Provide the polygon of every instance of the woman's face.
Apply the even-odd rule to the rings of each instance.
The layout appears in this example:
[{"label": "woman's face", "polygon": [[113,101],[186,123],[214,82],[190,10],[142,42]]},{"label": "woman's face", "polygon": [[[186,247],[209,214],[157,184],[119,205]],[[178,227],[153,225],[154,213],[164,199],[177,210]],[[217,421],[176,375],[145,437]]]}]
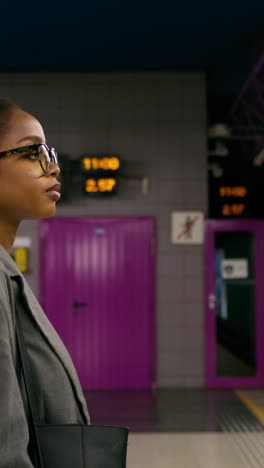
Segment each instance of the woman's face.
[{"label": "woman's face", "polygon": [[[0,220],[4,219],[17,222],[23,219],[34,219],[52,216],[55,211],[56,202],[58,198],[53,192],[48,190],[57,183],[56,179],[59,174],[60,170],[58,166],[51,161],[49,173],[44,173],[40,165],[38,160],[30,159],[26,153],[21,153],[0,157]],[[45,136],[41,125],[33,116],[21,110],[14,110],[9,119],[9,129],[0,139],[0,152],[37,143],[45,143]]]}]

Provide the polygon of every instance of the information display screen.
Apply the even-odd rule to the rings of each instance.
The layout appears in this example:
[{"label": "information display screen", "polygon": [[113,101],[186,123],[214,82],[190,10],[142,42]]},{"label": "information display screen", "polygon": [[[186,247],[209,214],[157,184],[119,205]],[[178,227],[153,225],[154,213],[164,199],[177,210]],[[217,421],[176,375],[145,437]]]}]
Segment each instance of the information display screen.
[{"label": "information display screen", "polygon": [[116,156],[108,155],[110,156],[89,156],[85,155],[81,157],[81,166],[83,177],[83,190],[85,194],[90,195],[112,195],[117,193],[119,185],[118,175],[120,168],[120,158]]},{"label": "information display screen", "polygon": [[251,162],[246,163],[244,162],[231,165],[227,161],[224,165],[222,162],[222,176],[216,178],[210,170],[209,173],[209,187],[208,214],[209,218],[264,218],[264,167],[254,167]]}]

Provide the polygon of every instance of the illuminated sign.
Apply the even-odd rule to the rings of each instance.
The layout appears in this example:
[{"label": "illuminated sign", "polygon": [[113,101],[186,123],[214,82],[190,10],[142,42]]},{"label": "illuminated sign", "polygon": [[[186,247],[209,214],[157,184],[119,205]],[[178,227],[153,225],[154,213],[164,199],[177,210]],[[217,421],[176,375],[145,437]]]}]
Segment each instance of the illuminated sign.
[{"label": "illuminated sign", "polygon": [[85,192],[90,193],[96,193],[98,192],[107,193],[113,192],[116,188],[117,184],[117,180],[113,178],[101,178],[97,179],[93,178],[87,178],[85,181]]},{"label": "illuminated sign", "polygon": [[241,216],[245,210],[246,209],[246,205],[244,204],[233,203],[229,204],[226,203],[222,205],[222,214],[224,217],[228,217]]},{"label": "illuminated sign", "polygon": [[82,167],[85,172],[111,171],[114,172],[118,171],[120,167],[120,160],[119,158],[115,156],[101,157],[92,157],[84,156],[81,161],[82,163]]},{"label": "illuminated sign", "polygon": [[246,208],[245,203],[240,202],[236,202],[229,201],[237,198],[243,200],[246,196],[248,192],[248,188],[242,185],[240,186],[221,185],[219,188],[219,194],[222,199],[223,197],[222,212],[223,217],[234,217],[242,215]]},{"label": "illuminated sign", "polygon": [[117,177],[119,172],[120,166],[120,158],[116,156],[89,156],[85,155],[81,157],[81,164],[82,172],[84,176],[84,192],[89,195],[106,195],[115,194],[119,186],[119,182]]},{"label": "illuminated sign", "polygon": [[247,194],[248,189],[244,186],[220,186],[219,191],[220,196],[224,198],[225,197],[235,197],[244,198]]},{"label": "illuminated sign", "polygon": [[240,162],[232,165],[229,160],[222,164],[222,177],[216,177],[209,171],[209,197],[208,218],[224,218],[228,219],[235,218],[251,218],[255,219],[260,218],[264,219],[264,168],[257,168],[253,166],[251,162]]}]

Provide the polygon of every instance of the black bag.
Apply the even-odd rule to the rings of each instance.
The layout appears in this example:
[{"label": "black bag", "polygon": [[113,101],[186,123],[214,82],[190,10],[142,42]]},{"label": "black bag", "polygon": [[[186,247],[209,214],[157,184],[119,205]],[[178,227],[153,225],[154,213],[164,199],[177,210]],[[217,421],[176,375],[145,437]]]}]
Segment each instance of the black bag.
[{"label": "black bag", "polygon": [[28,403],[30,442],[30,449],[32,462],[36,468],[126,468],[126,462],[128,429],[121,427],[86,425],[77,424],[61,425],[44,425],[38,424],[38,418],[36,400],[36,395],[34,391],[34,385],[20,321],[19,315],[22,310],[21,302],[16,300],[16,334],[23,375]]}]

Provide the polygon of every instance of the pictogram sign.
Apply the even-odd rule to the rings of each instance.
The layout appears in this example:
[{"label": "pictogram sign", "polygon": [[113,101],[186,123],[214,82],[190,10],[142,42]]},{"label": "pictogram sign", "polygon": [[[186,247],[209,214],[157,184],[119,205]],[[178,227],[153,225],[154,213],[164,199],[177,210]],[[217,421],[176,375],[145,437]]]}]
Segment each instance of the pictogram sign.
[{"label": "pictogram sign", "polygon": [[171,237],[172,243],[177,244],[202,244],[204,237],[204,216],[203,212],[180,212],[172,212],[172,222]]}]

